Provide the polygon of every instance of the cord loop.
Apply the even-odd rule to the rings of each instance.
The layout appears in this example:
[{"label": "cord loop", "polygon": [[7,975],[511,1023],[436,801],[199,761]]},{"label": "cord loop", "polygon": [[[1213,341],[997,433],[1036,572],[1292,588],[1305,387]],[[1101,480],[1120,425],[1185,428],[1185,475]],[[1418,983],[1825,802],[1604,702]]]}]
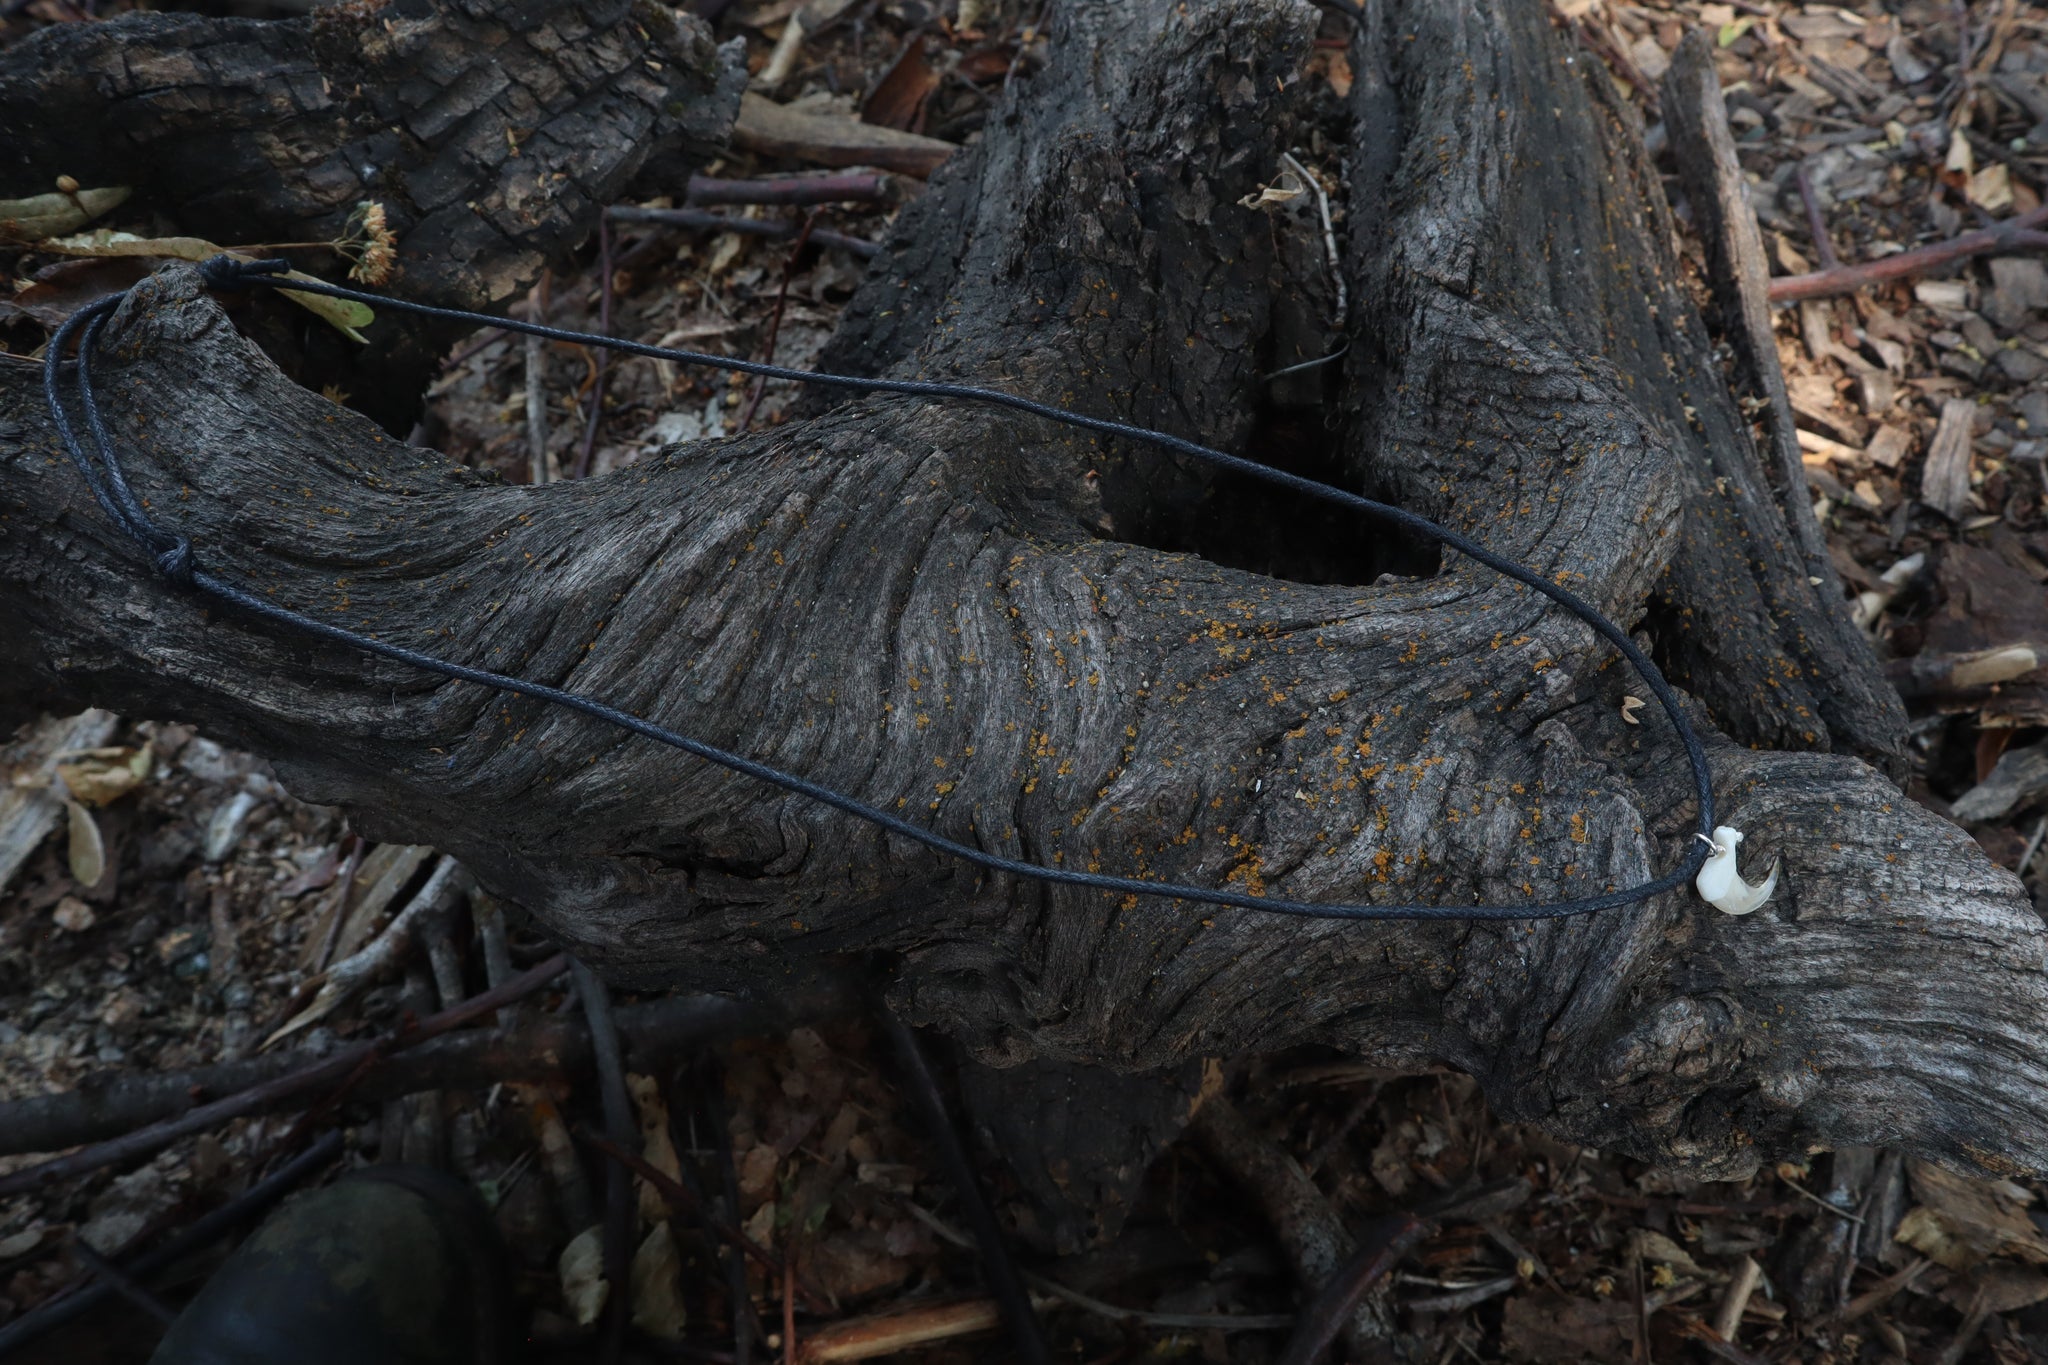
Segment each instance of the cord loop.
[{"label": "cord loop", "polygon": [[[942,382],[836,375],[656,346],[372,294],[301,277],[282,283],[283,260],[250,261],[223,254],[199,264],[202,278],[215,289],[240,289],[259,284],[667,360],[865,393],[877,392],[998,406],[1111,437],[1140,441],[1410,529],[1546,596],[1607,641],[1637,671],[1672,724],[1693,772],[1699,836],[1676,869],[1637,886],[1552,902],[1498,905],[1322,903],[1063,868],[1009,857],[954,838],[822,784],[680,734],[589,696],[429,655],[291,610],[198,567],[190,540],[158,526],[127,481],[93,391],[92,359],[99,330],[126,292],[100,299],[63,323],[47,345],[43,385],[49,417],[77,469],[110,521],[149,552],[157,570],[175,586],[237,607],[244,615],[449,678],[563,707],[826,806],[993,874],[1123,896],[1141,896],[1322,919],[1440,921],[1555,919],[1633,904],[1683,887],[1706,864],[1715,827],[1712,775],[1704,747],[1675,691],[1629,634],[1590,603],[1553,580],[1419,514],[1157,430],[1071,411],[998,390]],[[66,345],[81,328],[74,376],[92,445],[89,452],[66,409],[61,388]]]}]

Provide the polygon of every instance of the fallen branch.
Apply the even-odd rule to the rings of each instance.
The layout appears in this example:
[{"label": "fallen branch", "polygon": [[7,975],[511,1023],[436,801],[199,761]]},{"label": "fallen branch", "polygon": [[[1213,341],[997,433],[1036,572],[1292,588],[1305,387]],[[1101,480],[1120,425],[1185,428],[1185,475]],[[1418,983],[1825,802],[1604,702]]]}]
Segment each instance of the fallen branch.
[{"label": "fallen branch", "polygon": [[1052,1356],[1022,1280],[998,1224],[975,1175],[917,1034],[885,1004],[879,1011],[881,1024],[898,1056],[901,1071],[908,1080],[910,1096],[936,1149],[977,1245],[985,1276],[1010,1331],[1016,1357],[1030,1365],[1051,1361]]},{"label": "fallen branch", "polygon": [[45,1184],[153,1153],[177,1139],[343,1081],[363,1066],[448,1032],[545,987],[568,968],[567,956],[558,954],[499,988],[374,1041],[344,1048],[297,1071],[119,1137],[0,1177],[0,1198],[23,1193]]},{"label": "fallen branch", "polygon": [[959,148],[954,143],[870,124],[842,116],[822,116],[802,112],[749,92],[743,97],[732,135],[733,145],[756,154],[800,160],[826,166],[872,165],[922,179],[929,176]]},{"label": "fallen branch", "polygon": [[834,203],[884,201],[890,197],[890,183],[886,176],[870,173],[852,173],[734,180],[692,175],[688,185],[685,202],[692,205],[731,204],[806,206]]},{"label": "fallen branch", "polygon": [[1989,228],[1964,233],[1948,241],[1894,254],[1868,263],[1836,266],[1800,275],[1775,278],[1769,284],[1769,300],[1775,304],[1847,294],[1867,286],[1924,275],[1961,260],[1990,252],[2048,249],[2048,205],[2043,206]]},{"label": "fallen branch", "polygon": [[[235,1199],[197,1220],[189,1227],[121,1269],[136,1282],[206,1246],[259,1213],[332,1161],[340,1152],[344,1139],[338,1130],[323,1135],[308,1150]],[[113,1285],[102,1279],[44,1303],[0,1328],[0,1358],[96,1308],[117,1291]]]},{"label": "fallen branch", "polygon": [[474,883],[453,857],[443,856],[422,888],[388,926],[367,945],[316,978],[318,989],[311,1002],[264,1039],[267,1047],[329,1015],[345,1001],[396,966],[423,927],[446,915]]},{"label": "fallen branch", "polygon": [[[802,224],[777,219],[744,219],[697,209],[664,209],[622,205],[610,208],[607,215],[612,222],[657,224],[703,231],[726,231],[771,238],[790,238],[799,234]],[[877,243],[825,229],[813,229],[808,240],[823,246],[835,247],[864,260],[873,257],[879,249]]]},{"label": "fallen branch", "polygon": [[[1256,1131],[1228,1098],[1219,1094],[1204,1101],[1189,1127],[1210,1156],[1252,1194],[1271,1224],[1300,1283],[1320,1295],[1325,1286],[1340,1278],[1358,1253],[1357,1244],[1321,1192],[1289,1154]],[[1392,1334],[1385,1292],[1369,1293],[1374,1281],[1369,1277],[1343,1303],[1316,1301],[1333,1315],[1325,1342],[1341,1332],[1354,1357],[1370,1358],[1371,1345]]]},{"label": "fallen branch", "polygon": [[[587,1023],[597,1073],[606,1137],[622,1151],[636,1151],[639,1135],[627,1089],[620,1037],[608,990],[598,975],[574,956],[569,961],[576,992]],[[615,1287],[627,1284],[633,1254],[636,1211],[634,1187],[627,1170],[616,1164],[606,1170],[602,1241],[603,1268],[607,1281]],[[615,1292],[608,1296],[602,1319],[599,1360],[605,1365],[616,1365],[623,1345],[628,1295]]]},{"label": "fallen branch", "polygon": [[[179,1072],[120,1072],[91,1077],[73,1090],[0,1104],[0,1156],[58,1150],[113,1137],[191,1111],[200,1096],[233,1096],[324,1063],[334,1055],[296,1051],[271,1054]],[[450,1033],[393,1056],[363,1080],[355,1095],[363,1102],[376,1103],[429,1089],[457,1089],[501,1082],[535,1082],[565,1078],[585,1072],[592,1062],[589,1028],[574,1016],[549,1017],[514,1028],[485,1028]],[[830,1013],[838,1007],[838,996],[822,993],[805,999],[793,1012],[766,1010],[720,996],[682,995],[619,1007],[616,1018],[632,1071],[647,1072],[691,1046]],[[286,1111],[310,1091],[274,1094],[260,1112]]]},{"label": "fallen branch", "polygon": [[1315,1365],[1353,1316],[1360,1299],[1385,1277],[1390,1270],[1430,1232],[1430,1225],[1408,1214],[1382,1221],[1364,1247],[1330,1277],[1304,1312],[1280,1359],[1280,1365]]},{"label": "fallen branch", "polygon": [[812,1332],[804,1342],[796,1358],[806,1365],[825,1365],[829,1362],[852,1361],[891,1355],[925,1345],[996,1330],[1003,1318],[994,1299],[981,1298],[841,1321]]}]

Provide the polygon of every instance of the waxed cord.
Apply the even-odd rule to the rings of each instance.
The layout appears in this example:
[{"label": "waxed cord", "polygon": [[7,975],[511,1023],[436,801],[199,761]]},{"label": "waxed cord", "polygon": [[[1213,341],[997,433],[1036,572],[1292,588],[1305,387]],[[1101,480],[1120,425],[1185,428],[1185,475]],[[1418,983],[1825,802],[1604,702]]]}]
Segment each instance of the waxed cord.
[{"label": "waxed cord", "polygon": [[[125,291],[98,301],[67,319],[47,346],[43,380],[50,417],[72,461],[108,519],[148,552],[157,570],[176,587],[224,602],[262,620],[453,679],[558,705],[812,800],[991,872],[1104,892],[1174,899],[1303,917],[1351,920],[1500,920],[1561,918],[1636,903],[1682,887],[1698,873],[1710,851],[1699,838],[1688,842],[1685,860],[1671,873],[1634,887],[1568,900],[1487,906],[1319,904],[1229,890],[1070,870],[1009,858],[957,841],[831,788],[665,728],[591,697],[424,654],[300,614],[215,575],[200,564],[188,539],[156,524],[128,484],[103,419],[92,381],[92,356],[107,318],[125,297]],[[281,280],[288,263],[217,256],[199,266],[206,283],[221,291],[262,285],[694,365],[836,388],[971,402],[1008,408],[1076,428],[1150,444],[1329,502],[1420,534],[1541,593],[1593,628],[1628,660],[1667,715],[1685,749],[1695,782],[1700,836],[1710,842],[1714,823],[1712,776],[1704,748],[1671,685],[1625,631],[1577,594],[1455,532],[1408,511],[1159,431],[1072,412],[1000,391],[965,385],[827,374],[676,349],[417,303],[300,278]],[[73,372],[92,448],[89,454],[63,402],[63,351],[75,335],[79,344]]]}]

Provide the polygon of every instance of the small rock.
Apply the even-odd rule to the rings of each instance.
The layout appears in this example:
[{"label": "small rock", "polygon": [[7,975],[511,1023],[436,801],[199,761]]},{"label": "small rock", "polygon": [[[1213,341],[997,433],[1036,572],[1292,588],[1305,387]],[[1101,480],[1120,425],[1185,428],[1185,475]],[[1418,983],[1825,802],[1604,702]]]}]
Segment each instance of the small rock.
[{"label": "small rock", "polygon": [[2048,375],[2048,361],[2031,351],[2020,347],[2008,347],[1995,352],[1994,360],[2000,371],[2013,381],[2020,383],[2031,383]]},{"label": "small rock", "polygon": [[2020,395],[2017,400],[2018,415],[2028,434],[2033,437],[2048,437],[2048,389],[2032,389]]},{"label": "small rock", "polygon": [[1983,305],[1983,311],[2006,330],[2016,330],[2024,325],[2032,313],[2048,308],[2048,266],[2038,259],[2030,257],[1997,257],[1988,262],[1993,286]]},{"label": "small rock", "polygon": [[52,913],[52,919],[58,927],[66,931],[76,933],[90,929],[97,921],[96,914],[84,901],[74,896],[67,895],[61,898]]},{"label": "small rock", "polygon": [[210,863],[219,862],[233,850],[249,817],[258,803],[258,798],[244,789],[236,793],[220,806],[210,819],[203,847],[203,858]]},{"label": "small rock", "polygon": [[1938,357],[1937,365],[1940,370],[1958,375],[1970,381],[1973,385],[1981,381],[1985,367],[1983,363],[1973,359],[1965,352],[1959,350],[1946,352]]},{"label": "small rock", "polygon": [[177,764],[185,772],[204,783],[227,783],[247,770],[247,760],[226,750],[214,741],[202,737],[193,739],[178,753]]},{"label": "small rock", "polygon": [[23,1256],[34,1250],[43,1240],[45,1230],[40,1227],[34,1227],[5,1238],[0,1238],[0,1261],[9,1260]]},{"label": "small rock", "polygon": [[1972,314],[1961,323],[1960,330],[1965,340],[1983,357],[1989,358],[2000,346],[2000,339],[1995,331],[1983,317]]},{"label": "small rock", "polygon": [[157,940],[155,950],[160,962],[167,967],[175,967],[201,953],[205,945],[205,937],[198,929],[187,926],[173,929]]},{"label": "small rock", "polygon": [[117,991],[100,1013],[100,1022],[111,1028],[119,1028],[142,1017],[147,1009],[146,1003],[137,991],[124,987]]}]

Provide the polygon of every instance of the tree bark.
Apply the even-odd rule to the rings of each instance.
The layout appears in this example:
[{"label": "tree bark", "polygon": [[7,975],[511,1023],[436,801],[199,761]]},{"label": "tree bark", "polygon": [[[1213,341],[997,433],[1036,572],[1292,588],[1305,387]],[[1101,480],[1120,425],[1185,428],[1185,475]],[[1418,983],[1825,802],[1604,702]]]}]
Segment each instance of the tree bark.
[{"label": "tree bark", "polygon": [[[1263,402],[1262,374],[1296,359],[1329,293],[1317,228],[1241,208],[1295,143],[1316,10],[1291,0],[1062,4],[1052,57],[904,216],[857,298],[838,351],[880,373],[981,381],[1205,440],[1401,500],[1549,573],[1638,630],[1699,701],[1721,809],[1756,869],[1784,857],[1781,891],[1761,912],[1734,920],[1684,894],[1563,922],[1339,924],[1100,895],[983,875],[826,810],[570,716],[260,628],[170,592],[103,522],[57,450],[30,372],[0,369],[0,706],[91,704],[183,719],[270,756],[298,795],[345,806],[366,834],[437,844],[622,986],[773,990],[853,955],[888,963],[894,1007],[1000,1065],[1038,1057],[1136,1070],[1313,1040],[1398,1068],[1450,1063],[1478,1076],[1501,1117],[1713,1176],[1811,1146],[1886,1145],[2001,1174],[2048,1168],[2048,1000],[2041,925],[2017,881],[1863,760],[1895,761],[1900,715],[1827,578],[1814,587],[1772,483],[1674,263],[1669,216],[1626,109],[1530,6],[1499,0],[1372,6],[1352,52],[1345,371],[1308,422]],[[1323,900],[1531,901],[1638,883],[1681,858],[1694,818],[1683,751],[1654,713],[1623,721],[1634,681],[1585,626],[1490,572],[1159,456],[971,406],[870,398],[735,440],[677,446],[611,477],[538,488],[497,486],[294,386],[232,329],[186,267],[154,276],[110,324],[102,382],[132,477],[212,569],[305,611],[457,659],[581,690],[1017,857]]]},{"label": "tree bark", "polygon": [[[136,207],[158,213],[172,230],[225,244],[332,241],[360,200],[380,201],[398,242],[392,291],[457,309],[499,311],[596,229],[597,214],[643,171],[681,191],[694,164],[728,137],[746,77],[738,49],[719,50],[696,15],[643,0],[397,0],[324,7],[302,19],[256,20],[136,12],[109,22],[51,26],[0,53],[0,198],[48,192],[60,173],[88,186],[131,185]],[[399,435],[411,427],[425,383],[460,327],[380,317],[360,348],[284,301],[265,297],[236,307],[278,359],[310,388],[332,384]],[[310,267],[319,255],[283,252]]]}]

